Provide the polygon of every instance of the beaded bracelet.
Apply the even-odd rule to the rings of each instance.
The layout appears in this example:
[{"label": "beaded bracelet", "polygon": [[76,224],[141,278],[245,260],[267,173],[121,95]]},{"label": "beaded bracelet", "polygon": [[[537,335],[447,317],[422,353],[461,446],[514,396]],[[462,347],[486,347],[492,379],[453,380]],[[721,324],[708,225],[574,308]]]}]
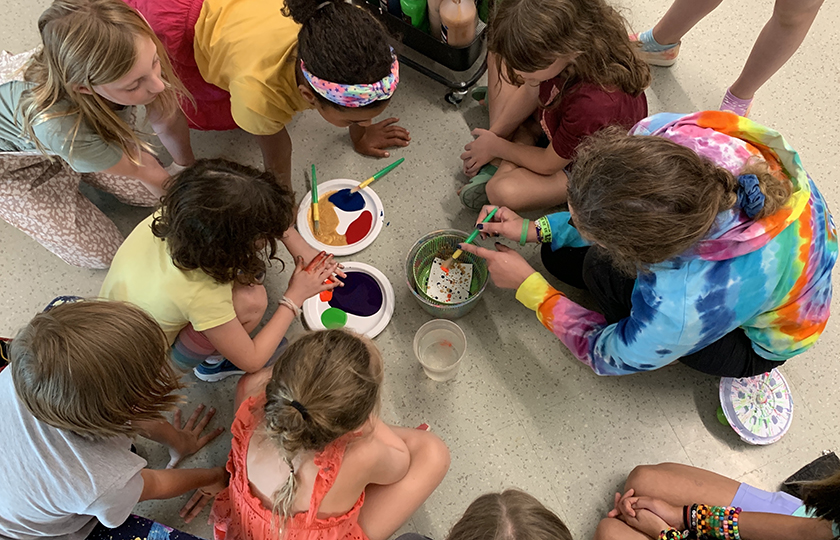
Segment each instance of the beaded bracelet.
[{"label": "beaded bracelet", "polygon": [[685,537],[685,535],[676,529],[671,528],[666,530],[661,531],[660,536],[659,534],[658,540],[683,540]]},{"label": "beaded bracelet", "polygon": [[741,508],[709,506],[700,504],[692,506],[691,526],[690,530],[694,532],[698,538],[709,537],[721,540],[740,540],[740,533],[738,524]]},{"label": "beaded bracelet", "polygon": [[552,232],[550,224],[546,215],[536,220],[537,235],[539,243],[551,243],[552,239]]},{"label": "beaded bracelet", "polygon": [[283,296],[279,303],[282,307],[283,305],[292,311],[294,316],[297,317],[300,313],[300,308],[291,300],[285,296]]},{"label": "beaded bracelet", "polygon": [[530,221],[529,219],[523,219],[523,223],[521,235],[520,240],[520,246],[525,246],[527,242],[527,238],[529,229]]}]

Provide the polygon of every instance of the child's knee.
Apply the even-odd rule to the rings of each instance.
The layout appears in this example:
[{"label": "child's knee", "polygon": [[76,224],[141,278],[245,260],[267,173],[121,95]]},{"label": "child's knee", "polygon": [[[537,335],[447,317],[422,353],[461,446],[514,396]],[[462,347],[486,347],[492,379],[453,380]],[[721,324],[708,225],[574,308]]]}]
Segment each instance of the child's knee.
[{"label": "child's knee", "polygon": [[444,442],[434,433],[426,432],[420,439],[421,443],[416,450],[418,454],[429,460],[429,468],[439,474],[441,479],[449,469],[451,462],[451,456],[448,448]]},{"label": "child's knee", "polygon": [[662,478],[666,464],[659,464],[657,465],[640,465],[635,467],[628,476],[624,486],[625,492],[632,488],[638,494],[652,493],[652,487],[657,485],[662,482]]},{"label": "child's knee", "polygon": [[497,206],[515,206],[515,198],[517,194],[517,189],[514,181],[508,174],[497,174],[489,180],[486,187],[486,193],[490,203]]},{"label": "child's knee", "polygon": [[593,540],[609,540],[622,538],[627,529],[625,525],[617,519],[611,518],[604,518],[599,522],[594,535]]},{"label": "child's knee", "polygon": [[261,319],[267,308],[268,302],[266,288],[262,285],[235,285],[233,292],[233,299],[234,309],[238,318],[242,323],[256,319]]}]

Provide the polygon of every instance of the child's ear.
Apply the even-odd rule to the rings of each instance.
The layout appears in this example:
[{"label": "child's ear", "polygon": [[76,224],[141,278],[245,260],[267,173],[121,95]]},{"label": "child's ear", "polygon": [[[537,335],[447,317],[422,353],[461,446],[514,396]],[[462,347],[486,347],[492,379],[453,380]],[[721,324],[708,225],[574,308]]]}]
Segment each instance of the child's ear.
[{"label": "child's ear", "polygon": [[315,95],[312,91],[308,85],[299,84],[298,87],[301,94],[304,99],[311,105],[315,106],[319,103]]},{"label": "child's ear", "polygon": [[82,94],[92,95],[93,91],[89,88],[85,86],[79,85],[73,87],[76,91]]}]

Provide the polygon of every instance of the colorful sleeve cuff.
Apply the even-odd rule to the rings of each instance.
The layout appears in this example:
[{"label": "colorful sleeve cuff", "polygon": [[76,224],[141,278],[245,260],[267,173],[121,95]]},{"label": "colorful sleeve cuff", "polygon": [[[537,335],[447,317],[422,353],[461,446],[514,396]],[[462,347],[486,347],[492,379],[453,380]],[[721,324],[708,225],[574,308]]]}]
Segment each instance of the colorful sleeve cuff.
[{"label": "colorful sleeve cuff", "polygon": [[569,212],[557,212],[543,217],[548,224],[551,238],[550,240],[552,252],[564,247],[583,247],[591,245],[581,237],[576,229],[568,223],[571,217]]},{"label": "colorful sleeve cuff", "polygon": [[516,294],[516,299],[529,309],[536,311],[553,289],[539,272],[534,272],[518,288]]}]

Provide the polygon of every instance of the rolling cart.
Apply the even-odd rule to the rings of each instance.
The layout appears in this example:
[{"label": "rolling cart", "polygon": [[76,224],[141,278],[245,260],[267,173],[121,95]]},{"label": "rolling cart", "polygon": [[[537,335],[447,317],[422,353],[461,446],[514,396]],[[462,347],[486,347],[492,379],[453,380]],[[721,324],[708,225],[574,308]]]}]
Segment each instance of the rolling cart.
[{"label": "rolling cart", "polygon": [[402,50],[398,51],[399,61],[437,82],[449,87],[445,100],[454,105],[458,105],[487,69],[487,55],[485,34],[486,24],[479,20],[475,39],[466,47],[452,47],[434,38],[427,33],[406,23],[400,18],[381,10],[378,0],[359,0],[359,4],[370,10],[403,45]]}]

